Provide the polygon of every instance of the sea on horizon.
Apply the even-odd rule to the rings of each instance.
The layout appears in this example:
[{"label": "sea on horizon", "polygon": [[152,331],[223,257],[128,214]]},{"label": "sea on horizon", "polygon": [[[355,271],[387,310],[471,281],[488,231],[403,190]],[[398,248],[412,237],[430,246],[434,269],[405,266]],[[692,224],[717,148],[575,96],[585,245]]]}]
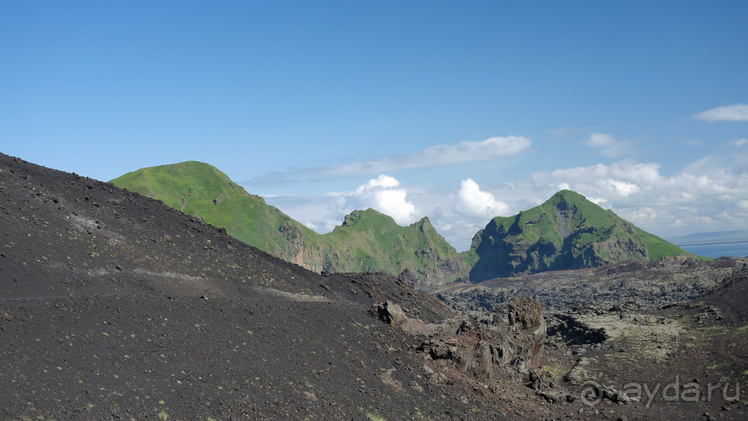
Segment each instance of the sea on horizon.
[{"label": "sea on horizon", "polygon": [[711,258],[728,257],[748,257],[748,241],[741,242],[728,242],[688,245],[678,245],[683,249],[697,255]]}]

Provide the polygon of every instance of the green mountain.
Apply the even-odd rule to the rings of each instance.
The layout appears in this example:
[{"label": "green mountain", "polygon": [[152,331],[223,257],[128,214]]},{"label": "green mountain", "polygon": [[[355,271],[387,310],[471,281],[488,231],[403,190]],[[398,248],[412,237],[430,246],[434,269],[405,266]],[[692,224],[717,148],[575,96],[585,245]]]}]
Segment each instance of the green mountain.
[{"label": "green mountain", "polygon": [[566,190],[557,193],[543,204],[512,217],[496,217],[475,235],[470,251],[458,254],[425,218],[407,227],[400,226],[390,217],[371,209],[353,212],[346,216],[342,224],[329,233],[321,235],[306,227],[265,202],[263,198],[248,193],[215,167],[199,162],[189,162],[141,169],[110,181],[116,185],[162,201],[169,206],[198,217],[215,226],[225,228],[228,234],[263,251],[316,272],[383,272],[404,278],[415,284],[442,284],[469,277],[472,282],[524,273],[592,267],[627,260],[645,261],[690,254],[676,246],[641,229],[587,200],[580,194]]},{"label": "green mountain", "polygon": [[114,185],[160,200],[171,207],[201,218],[209,224],[226,229],[229,235],[268,253],[316,272],[383,272],[404,278],[414,283],[439,284],[453,281],[467,275],[469,268],[458,254],[433,227],[427,217],[407,227],[398,226],[393,219],[374,210],[356,211],[345,217],[344,223],[329,233],[321,235],[306,227],[265,202],[263,198],[248,193],[212,165],[191,161],[177,164],[147,168],[129,173],[111,181]]},{"label": "green mountain", "polygon": [[464,257],[472,266],[469,280],[476,282],[498,277],[505,277],[523,273],[536,273],[544,271],[595,267],[609,263],[631,260],[641,261],[658,260],[667,256],[691,255],[684,250],[656,236],[646,232],[619,217],[609,210],[605,210],[574,191],[564,190],[557,193],[543,204],[511,217],[496,217],[481,231],[476,234],[470,250],[464,253]]},{"label": "green mountain", "polygon": [[456,251],[436,230],[427,217],[406,227],[399,226],[392,218],[372,209],[356,211],[346,216],[343,224],[323,236],[337,253],[325,257],[332,270],[341,272],[382,271],[390,273],[396,272],[402,277],[414,283],[425,283],[430,284],[451,282],[467,275],[469,268]]}]

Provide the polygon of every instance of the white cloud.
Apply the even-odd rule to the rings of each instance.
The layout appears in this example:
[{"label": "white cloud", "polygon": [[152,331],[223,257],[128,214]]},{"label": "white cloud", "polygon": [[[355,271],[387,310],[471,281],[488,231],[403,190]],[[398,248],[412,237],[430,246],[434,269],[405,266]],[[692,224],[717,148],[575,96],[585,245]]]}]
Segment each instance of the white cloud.
[{"label": "white cloud", "polygon": [[393,188],[399,186],[399,181],[393,177],[382,174],[376,179],[372,179],[363,185],[359,186],[356,190],[356,194],[360,194],[368,190],[379,188]]},{"label": "white cloud", "polygon": [[630,194],[635,193],[641,190],[640,186],[636,184],[624,181],[616,180],[605,180],[603,184],[607,184],[610,188],[610,190],[623,197],[628,197]]},{"label": "white cloud", "polygon": [[693,115],[693,118],[700,120],[711,122],[726,121],[748,121],[748,105],[744,104],[733,104],[735,105],[722,106],[715,108]]},{"label": "white cloud", "polygon": [[462,181],[460,189],[456,195],[456,209],[460,212],[468,215],[484,217],[489,219],[498,216],[506,216],[509,212],[509,207],[506,203],[496,200],[492,193],[481,190],[479,185],[473,179],[469,178]]},{"label": "white cloud", "polygon": [[529,148],[532,142],[530,138],[515,136],[506,137],[492,137],[482,141],[464,141],[454,144],[438,145],[427,148],[418,153],[397,155],[376,160],[354,162],[347,164],[328,168],[322,171],[331,174],[363,174],[394,171],[405,169],[425,168],[443,166],[476,161],[481,161],[506,157],[518,154]]},{"label": "white cloud", "polygon": [[646,230],[660,236],[679,235],[700,231],[748,229],[748,141],[743,138],[723,144],[712,153],[686,166],[679,173],[663,175],[658,162],[641,163],[630,159],[612,163],[537,172],[522,180],[483,187],[468,177],[452,189],[434,184],[403,186],[398,179],[384,174],[373,178],[350,191],[310,197],[267,197],[268,201],[295,219],[322,232],[328,232],[341,223],[345,214],[370,207],[391,216],[402,226],[426,215],[443,236],[459,251],[468,249],[473,235],[496,216],[507,216],[540,204],[562,189],[576,190],[592,201]]},{"label": "white cloud", "polygon": [[371,208],[390,216],[400,225],[406,225],[416,221],[416,213],[415,206],[411,202],[407,200],[407,190],[399,187],[400,185],[399,181],[393,177],[382,174],[378,178],[369,180],[368,182],[358,187],[347,199],[345,206],[351,210]]},{"label": "white cloud", "polygon": [[684,168],[683,172],[691,174],[711,174],[713,177],[724,172],[739,173],[744,173],[748,171],[748,139],[742,138],[728,142],[720,147],[717,151],[698,160],[693,162]]},{"label": "white cloud", "polygon": [[603,148],[605,147],[609,147],[617,143],[617,140],[612,135],[601,133],[592,133],[588,138],[582,142],[586,144],[595,147],[599,147]]},{"label": "white cloud", "polygon": [[608,165],[597,165],[534,173],[528,189],[545,190],[550,194],[561,182],[604,207],[613,209],[618,215],[649,231],[662,236],[681,234],[684,227],[697,227],[700,231],[744,229],[746,212],[745,199],[748,195],[748,167],[743,163],[748,162],[748,142],[730,142],[716,152],[685,167],[680,173],[668,177],[661,175],[659,163],[637,163],[633,161],[624,161]]},{"label": "white cloud", "polygon": [[323,178],[360,174],[368,175],[410,169],[428,168],[510,157],[521,153],[529,149],[532,143],[530,138],[518,136],[508,136],[506,137],[491,137],[482,141],[463,141],[458,143],[432,146],[417,153],[392,155],[384,158],[365,161],[356,161],[345,164],[320,167],[297,168],[284,171],[273,171],[253,177],[242,184],[272,188],[291,184],[309,179],[311,175]]},{"label": "white cloud", "polygon": [[582,141],[583,144],[599,149],[601,155],[612,158],[618,158],[625,155],[631,154],[634,150],[632,142],[619,140],[610,134],[600,133],[592,133],[588,138]]},{"label": "white cloud", "polygon": [[[638,163],[630,160],[626,160],[608,165],[598,164],[593,166],[554,170],[547,172],[538,172],[532,175],[531,179],[538,185],[558,186],[563,185],[573,190],[578,189],[580,184],[587,186],[598,186],[594,191],[603,191],[607,193],[614,193],[621,194],[636,188],[635,186],[643,186],[657,184],[662,181],[662,177],[659,173],[659,163]],[[629,188],[622,188],[623,182]]]}]

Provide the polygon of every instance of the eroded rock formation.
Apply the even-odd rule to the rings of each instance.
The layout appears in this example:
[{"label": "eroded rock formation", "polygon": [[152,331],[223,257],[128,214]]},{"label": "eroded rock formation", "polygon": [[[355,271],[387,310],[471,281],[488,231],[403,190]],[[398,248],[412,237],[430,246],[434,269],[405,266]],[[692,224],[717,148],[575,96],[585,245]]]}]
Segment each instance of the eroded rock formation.
[{"label": "eroded rock formation", "polygon": [[540,304],[536,299],[517,297],[511,300],[506,311],[492,313],[490,320],[484,317],[460,315],[437,324],[424,322],[418,319],[408,317],[400,306],[390,301],[376,303],[371,310],[371,314],[383,322],[402,329],[410,334],[425,337],[418,350],[423,356],[425,365],[443,373],[458,372],[485,384],[492,384],[496,379],[497,371],[505,367],[511,367],[526,374],[531,366],[542,356],[547,327]]}]

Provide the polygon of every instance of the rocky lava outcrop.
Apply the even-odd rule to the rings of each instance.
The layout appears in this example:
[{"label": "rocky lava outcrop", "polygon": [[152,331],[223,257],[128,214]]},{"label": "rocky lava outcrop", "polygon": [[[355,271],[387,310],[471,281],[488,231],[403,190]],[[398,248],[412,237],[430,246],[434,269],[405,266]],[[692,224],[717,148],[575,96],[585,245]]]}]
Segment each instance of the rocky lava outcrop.
[{"label": "rocky lava outcrop", "polygon": [[98,181],[44,168],[0,154],[0,419],[398,419],[513,418],[503,406],[474,394],[467,379],[440,383],[424,382],[425,370],[415,351],[421,341],[368,315],[373,299],[398,299],[422,317],[437,319],[451,311],[432,297],[425,299],[409,285],[389,277],[323,276],[271,256],[226,235],[224,231],[149,198]]},{"label": "rocky lava outcrop", "polygon": [[[539,303],[531,298],[516,298],[511,300],[505,312],[495,312],[487,318],[483,317],[461,315],[445,320],[440,323],[427,323],[419,319],[408,317],[400,306],[390,301],[375,303],[370,312],[380,320],[417,337],[425,338],[417,350],[422,353],[425,366],[440,373],[456,371],[493,388],[502,368],[511,367],[518,373],[526,374],[531,366],[537,365],[542,356],[547,327]],[[445,381],[447,376],[440,374]]]}]

